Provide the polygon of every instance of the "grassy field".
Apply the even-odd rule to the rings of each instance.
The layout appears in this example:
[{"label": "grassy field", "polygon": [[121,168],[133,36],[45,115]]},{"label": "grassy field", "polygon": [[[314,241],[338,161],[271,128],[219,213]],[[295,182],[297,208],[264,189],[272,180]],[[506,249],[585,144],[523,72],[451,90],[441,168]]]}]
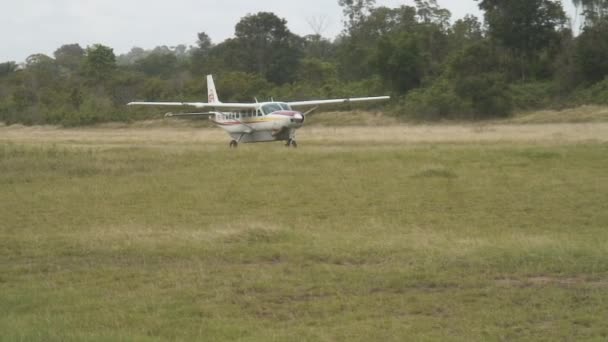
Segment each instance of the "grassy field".
[{"label": "grassy field", "polygon": [[288,150],[277,144],[244,146],[237,151],[229,151],[221,131],[189,128],[129,128],[73,129],[0,127],[0,341],[158,341],[162,340],[247,341],[428,341],[575,340],[606,341],[608,330],[608,124],[576,125],[487,126],[483,125],[352,128],[311,128],[301,133],[299,150]]}]

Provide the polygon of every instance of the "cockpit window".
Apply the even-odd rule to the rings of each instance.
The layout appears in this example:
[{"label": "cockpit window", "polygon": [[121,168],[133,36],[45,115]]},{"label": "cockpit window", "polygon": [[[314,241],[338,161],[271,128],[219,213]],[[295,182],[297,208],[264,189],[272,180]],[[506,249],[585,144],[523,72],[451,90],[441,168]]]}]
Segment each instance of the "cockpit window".
[{"label": "cockpit window", "polygon": [[283,110],[286,110],[291,111],[291,110],[290,106],[286,103],[279,103],[279,104]]},{"label": "cockpit window", "polygon": [[271,103],[264,105],[262,108],[263,112],[267,115],[277,111],[281,111],[282,109],[282,107],[277,103]]}]

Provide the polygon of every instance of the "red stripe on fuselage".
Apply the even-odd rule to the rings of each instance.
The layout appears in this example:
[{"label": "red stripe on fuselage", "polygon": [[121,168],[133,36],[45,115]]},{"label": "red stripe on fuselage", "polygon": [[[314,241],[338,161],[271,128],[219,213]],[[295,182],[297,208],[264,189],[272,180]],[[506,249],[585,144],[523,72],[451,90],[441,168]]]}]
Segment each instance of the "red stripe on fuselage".
[{"label": "red stripe on fuselage", "polygon": [[278,111],[271,114],[276,115],[278,115],[282,116],[293,117],[297,114],[299,114],[298,112],[292,111]]}]

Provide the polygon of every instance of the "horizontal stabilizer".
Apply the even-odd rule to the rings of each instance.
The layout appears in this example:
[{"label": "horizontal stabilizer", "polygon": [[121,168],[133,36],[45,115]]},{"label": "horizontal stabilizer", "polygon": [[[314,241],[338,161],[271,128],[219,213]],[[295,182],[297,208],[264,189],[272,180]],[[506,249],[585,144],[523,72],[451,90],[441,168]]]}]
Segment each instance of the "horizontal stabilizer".
[{"label": "horizontal stabilizer", "polygon": [[166,113],[165,116],[166,118],[177,117],[187,117],[206,116],[212,116],[216,114],[214,113]]}]

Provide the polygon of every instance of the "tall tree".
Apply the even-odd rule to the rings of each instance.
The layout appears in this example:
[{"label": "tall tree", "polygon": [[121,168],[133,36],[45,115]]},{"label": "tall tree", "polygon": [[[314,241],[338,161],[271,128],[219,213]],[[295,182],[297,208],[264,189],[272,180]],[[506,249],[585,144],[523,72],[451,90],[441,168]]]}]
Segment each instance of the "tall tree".
[{"label": "tall tree", "polygon": [[592,26],[608,17],[608,0],[572,0],[573,4],[579,9],[582,9],[583,14],[586,19],[585,26]]},{"label": "tall tree", "polygon": [[121,55],[117,57],[117,64],[121,66],[129,66],[134,64],[139,60],[143,58],[144,58],[150,54],[150,52],[143,49],[144,48],[137,47],[133,47],[128,53],[124,54]]},{"label": "tall tree", "polygon": [[9,75],[10,74],[16,71],[18,67],[16,63],[11,61],[10,62],[0,63],[0,77]]},{"label": "tall tree", "polygon": [[577,64],[586,82],[593,83],[601,81],[608,76],[608,21],[603,21],[591,26],[586,27],[576,41],[575,58]]},{"label": "tall tree", "polygon": [[150,76],[159,76],[165,78],[172,76],[176,71],[178,67],[178,61],[176,55],[172,53],[162,52],[155,52],[135,62],[135,68],[140,71]]},{"label": "tall tree", "polygon": [[204,32],[201,32],[197,34],[198,39],[197,44],[198,48],[202,50],[207,51],[211,49],[213,45],[212,41],[208,34]]},{"label": "tall tree", "polygon": [[347,30],[355,26],[363,20],[371,11],[374,7],[376,0],[339,0],[338,3],[343,9],[343,13],[347,19]]},{"label": "tall tree", "polygon": [[477,42],[483,39],[483,34],[482,25],[478,18],[472,15],[468,15],[463,18],[458,20],[452,25],[449,43],[456,47],[460,47],[468,44]]},{"label": "tall tree", "polygon": [[489,30],[490,37],[512,52],[519,65],[520,75],[523,80],[527,78],[531,68],[537,61],[541,52],[558,43],[561,37],[560,32],[565,29],[567,18],[561,3],[550,0],[478,0],[480,8],[485,11],[485,17]]},{"label": "tall tree", "polygon": [[30,86],[38,90],[45,87],[52,87],[52,84],[58,81],[59,76],[58,67],[54,60],[49,56],[42,54],[34,54],[26,58],[26,67],[29,83]]},{"label": "tall tree", "polygon": [[442,8],[438,5],[437,0],[415,0],[416,5],[419,18],[420,18],[422,23],[426,23],[427,24],[432,23],[440,25],[441,27],[445,29],[449,26],[450,22],[451,14],[449,10]]},{"label": "tall tree", "polygon": [[270,81],[277,84],[282,84],[294,80],[296,67],[299,59],[302,54],[302,39],[289,31],[286,20],[278,17],[274,13],[261,12],[254,15],[249,15],[241,19],[235,29],[236,43],[245,54],[246,69],[244,71],[257,73],[264,76]]},{"label": "tall tree", "polygon": [[85,73],[92,81],[98,81],[107,80],[116,67],[116,57],[112,48],[99,44],[97,44],[87,48],[84,66]]},{"label": "tall tree", "polygon": [[424,75],[425,67],[428,62],[424,57],[420,42],[414,33],[403,32],[401,33],[383,37],[377,45],[377,53],[375,57],[375,65],[383,79],[387,81],[396,92],[404,93],[421,85]]},{"label": "tall tree", "polygon": [[214,45],[210,37],[204,32],[201,32],[197,34],[198,39],[196,48],[192,49],[190,61],[191,65],[191,69],[193,73],[200,74],[207,72],[208,73],[217,73],[219,70],[209,70],[209,57]]},{"label": "tall tree", "polygon": [[[416,8],[409,6],[402,6],[396,9],[384,7],[372,8],[368,10],[369,14],[359,17],[356,25],[351,25],[337,41],[337,54],[340,62],[339,69],[341,78],[351,81],[368,78],[376,72],[375,63],[374,61],[378,54],[377,46],[383,39],[392,34],[397,34],[402,31],[413,32],[418,25]],[[390,42],[384,42],[386,47],[394,44]]]},{"label": "tall tree", "polygon": [[68,44],[61,47],[54,52],[54,56],[57,63],[59,65],[70,70],[76,70],[80,67],[85,56],[85,50],[78,44]]}]

